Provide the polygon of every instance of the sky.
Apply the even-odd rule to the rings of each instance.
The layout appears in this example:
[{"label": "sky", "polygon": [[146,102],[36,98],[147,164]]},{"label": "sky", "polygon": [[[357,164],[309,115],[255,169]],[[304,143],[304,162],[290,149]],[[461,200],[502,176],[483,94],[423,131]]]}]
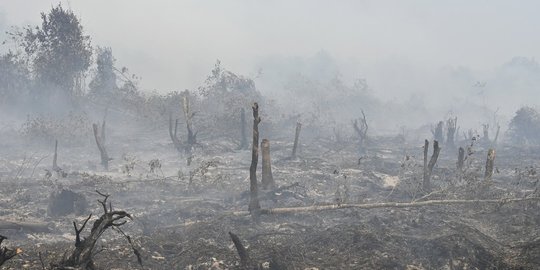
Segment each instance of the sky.
[{"label": "sky", "polygon": [[[308,58],[322,51],[333,57],[345,79],[365,78],[377,96],[390,100],[405,98],[416,93],[428,93],[432,87],[437,87],[438,73],[450,70],[454,73],[460,70],[470,71],[481,81],[483,74],[492,73],[516,56],[540,59],[540,18],[537,13],[540,9],[540,1],[459,0],[447,1],[414,0],[408,1],[351,1],[285,0],[265,1],[247,0],[225,1],[197,0],[186,1],[84,0],[60,1],[77,14],[94,45],[111,47],[119,65],[128,67],[132,72],[142,77],[141,85],[143,89],[163,92],[195,88],[203,82],[218,58],[228,70],[250,76],[274,58]],[[39,24],[41,11],[47,11],[59,1],[42,0],[0,0],[0,28],[15,25]]]}]

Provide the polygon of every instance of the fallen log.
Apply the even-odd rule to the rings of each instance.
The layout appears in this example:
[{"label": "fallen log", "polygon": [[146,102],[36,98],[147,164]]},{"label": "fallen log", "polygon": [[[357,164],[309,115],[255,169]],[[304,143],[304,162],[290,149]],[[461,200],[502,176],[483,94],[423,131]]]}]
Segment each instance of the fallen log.
[{"label": "fallen log", "polygon": [[[416,202],[392,202],[378,203],[356,204],[338,204],[318,205],[299,207],[289,207],[279,208],[261,209],[259,212],[260,215],[283,214],[310,212],[353,208],[358,209],[396,208],[410,208],[432,206],[466,205],[483,204],[502,204],[533,201],[540,201],[540,197],[530,197],[526,198],[510,198],[502,199],[470,200],[431,200]],[[238,216],[248,215],[250,211],[236,211],[231,214]]]},{"label": "fallen log", "polygon": [[37,233],[42,232],[51,232],[47,223],[34,222],[14,221],[4,220],[0,220],[0,230],[19,230]]}]

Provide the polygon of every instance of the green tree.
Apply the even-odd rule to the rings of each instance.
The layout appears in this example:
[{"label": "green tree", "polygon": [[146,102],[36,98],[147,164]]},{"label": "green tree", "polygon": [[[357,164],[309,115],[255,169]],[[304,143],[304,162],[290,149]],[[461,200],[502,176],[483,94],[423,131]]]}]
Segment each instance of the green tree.
[{"label": "green tree", "polygon": [[35,78],[40,84],[62,90],[64,94],[71,95],[82,90],[82,79],[84,74],[88,69],[91,62],[92,50],[89,36],[84,34],[83,28],[77,16],[70,9],[64,9],[60,4],[54,7],[47,13],[41,13],[42,22],[41,25],[34,28],[29,27],[25,28],[25,32],[19,34],[23,48],[27,55]]},{"label": "green tree", "polygon": [[104,48],[98,47],[96,60],[97,68],[89,85],[89,94],[94,98],[104,98],[109,97],[113,92],[118,90],[117,81],[114,64],[115,64],[115,59],[110,48]]},{"label": "green tree", "polygon": [[522,107],[517,111],[515,115],[511,120],[509,126],[509,132],[511,137],[515,142],[522,143],[532,143],[536,144],[540,143],[540,115],[536,109],[529,107]]}]

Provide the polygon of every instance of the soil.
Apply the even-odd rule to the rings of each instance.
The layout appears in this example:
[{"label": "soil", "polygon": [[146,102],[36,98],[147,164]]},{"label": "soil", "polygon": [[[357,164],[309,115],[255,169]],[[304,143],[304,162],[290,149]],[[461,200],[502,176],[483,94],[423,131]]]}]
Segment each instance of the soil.
[{"label": "soil", "polygon": [[[540,214],[538,201],[493,204],[445,205],[408,208],[344,209],[288,214],[262,215],[257,223],[245,212],[249,202],[249,169],[251,150],[237,150],[239,141],[198,136],[199,146],[194,149],[191,165],[187,165],[188,156],[177,151],[169,138],[166,128],[127,136],[112,132],[107,139],[107,150],[112,158],[107,172],[101,167],[98,149],[92,142],[78,146],[65,146],[59,141],[58,163],[65,175],[52,171],[53,144],[30,142],[15,135],[4,134],[1,144],[0,171],[0,220],[46,224],[49,232],[37,232],[24,229],[0,230],[0,234],[9,237],[2,246],[22,248],[23,253],[5,263],[2,269],[40,269],[60,260],[74,248],[75,238],[72,222],[82,223],[89,213],[94,213],[90,224],[103,213],[96,190],[111,195],[112,207],[132,214],[134,218],[120,228],[130,236],[142,257],[142,267],[122,234],[112,229],[103,234],[95,251],[94,260],[98,269],[242,269],[239,257],[228,232],[236,234],[248,251],[251,267],[267,269],[540,269]],[[360,155],[353,139],[338,141],[326,138],[301,138],[297,158],[290,158],[295,131],[292,126],[290,138],[270,138],[273,175],[279,190],[273,194],[268,191],[260,191],[262,208],[288,207],[348,203],[411,202],[416,200],[521,198],[537,196],[539,149],[497,146],[496,167],[491,183],[484,185],[483,173],[488,146],[475,145],[467,159],[465,172],[460,176],[456,170],[457,152],[443,148],[431,179],[434,192],[427,196],[418,187],[422,181],[423,141],[407,142],[391,137],[372,137],[366,142],[367,150]],[[66,189],[84,196],[87,204],[82,210],[63,215],[50,215],[51,195]],[[81,236],[89,234],[88,228]]]}]

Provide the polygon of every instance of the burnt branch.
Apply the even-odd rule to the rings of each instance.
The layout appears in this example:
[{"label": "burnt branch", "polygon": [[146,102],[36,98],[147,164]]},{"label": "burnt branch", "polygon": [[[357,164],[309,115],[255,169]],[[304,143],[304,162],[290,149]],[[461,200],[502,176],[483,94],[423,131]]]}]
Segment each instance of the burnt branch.
[{"label": "burnt branch", "polygon": [[4,264],[5,262],[19,254],[22,253],[22,250],[18,248],[14,249],[15,250],[4,247],[1,247],[2,243],[7,237],[0,235],[0,266]]},{"label": "burnt branch", "polygon": [[108,228],[121,226],[126,223],[128,219],[132,220],[132,216],[128,213],[124,211],[113,211],[110,202],[109,205],[109,209],[107,209],[107,200],[109,195],[96,191],[100,195],[105,199],[97,201],[103,206],[104,213],[96,220],[94,222],[88,237],[83,238],[80,236],[91,216],[88,217],[83,224],[80,229],[79,229],[74,221],[73,223],[76,235],[76,239],[75,248],[69,256],[70,257],[64,258],[58,265],[53,265],[53,269],[65,269],[69,267],[83,269],[95,269],[93,259],[95,246],[100,237]]},{"label": "burnt branch", "polygon": [[231,238],[237,251],[240,258],[240,266],[244,269],[249,269],[250,265],[250,260],[249,255],[247,250],[242,243],[238,236],[231,232],[228,233]]}]

